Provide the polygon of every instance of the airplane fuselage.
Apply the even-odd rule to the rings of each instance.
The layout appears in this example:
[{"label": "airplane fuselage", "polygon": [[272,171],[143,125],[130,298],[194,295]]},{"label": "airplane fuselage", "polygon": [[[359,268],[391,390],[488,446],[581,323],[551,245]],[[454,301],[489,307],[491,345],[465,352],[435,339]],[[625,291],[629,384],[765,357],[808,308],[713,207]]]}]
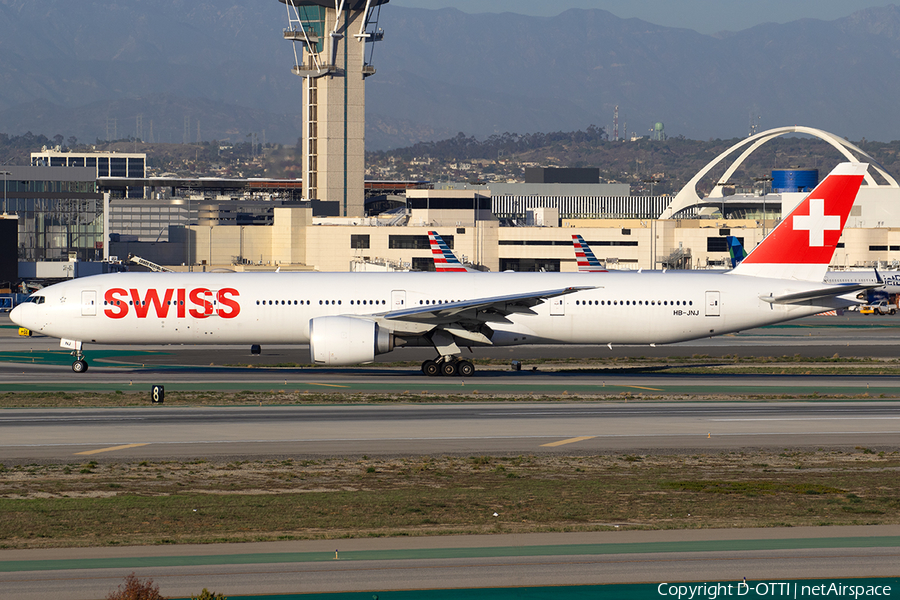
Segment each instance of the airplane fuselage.
[{"label": "airplane fuselage", "polygon": [[854,304],[851,300],[825,299],[806,304],[771,304],[759,297],[814,289],[819,283],[699,272],[612,272],[601,274],[579,273],[239,273],[217,274],[179,273],[125,273],[94,276],[65,282],[42,290],[43,304],[26,304],[16,308],[15,321],[33,330],[62,339],[101,344],[307,344],[310,339],[310,320],[327,316],[349,316],[367,319],[395,311],[554,288],[591,287],[537,304],[531,314],[512,314],[489,324],[491,345],[548,344],[665,344],[744,330]]},{"label": "airplane fuselage", "polygon": [[[425,375],[473,375],[475,365],[460,357],[464,346],[539,344],[667,344],[753,328],[857,304],[851,295],[867,285],[824,284],[822,280],[868,165],[861,163],[841,163],[734,270],[727,273],[679,272],[538,273],[242,273],[222,274],[134,273],[101,275],[54,285],[37,293],[10,314],[16,324],[61,339],[61,346],[72,349],[76,373],[88,369],[82,350],[83,344],[307,344],[316,364],[347,365],[371,362],[375,356],[405,345],[432,345],[439,356],[422,364]],[[437,252],[446,259],[449,248]]]}]

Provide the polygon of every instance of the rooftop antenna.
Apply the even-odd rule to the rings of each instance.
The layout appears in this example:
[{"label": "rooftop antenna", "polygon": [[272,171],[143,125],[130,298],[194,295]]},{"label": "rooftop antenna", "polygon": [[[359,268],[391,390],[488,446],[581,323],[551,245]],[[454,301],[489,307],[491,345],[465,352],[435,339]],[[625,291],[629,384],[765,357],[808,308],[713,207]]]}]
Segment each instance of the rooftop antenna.
[{"label": "rooftop antenna", "polygon": [[616,104],[614,112],[614,141],[619,141],[618,115],[618,105]]},{"label": "rooftop antenna", "polygon": [[750,111],[748,132],[748,137],[751,137],[757,134],[759,130],[759,124],[762,117],[758,114],[757,114],[755,109]]}]

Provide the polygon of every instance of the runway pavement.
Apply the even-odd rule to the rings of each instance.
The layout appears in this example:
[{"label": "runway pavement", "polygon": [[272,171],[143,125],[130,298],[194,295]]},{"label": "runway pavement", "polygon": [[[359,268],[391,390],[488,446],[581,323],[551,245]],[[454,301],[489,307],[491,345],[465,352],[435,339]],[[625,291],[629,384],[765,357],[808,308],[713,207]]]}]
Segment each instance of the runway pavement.
[{"label": "runway pavement", "polygon": [[536,453],[590,454],[600,452],[684,452],[739,449],[868,447],[887,451],[900,447],[900,406],[895,402],[811,403],[640,403],[636,404],[546,403],[391,405],[216,407],[205,408],[156,406],[145,408],[99,409],[14,410],[0,412],[0,451],[7,464],[84,461],[88,452],[93,460],[120,460],[222,458],[253,459],[279,457],[511,454]]},{"label": "runway pavement", "polygon": [[[172,389],[324,391],[459,394],[485,393],[582,394],[612,394],[627,392],[657,395],[720,393],[754,394],[769,393],[805,395],[815,393],[868,394],[872,396],[898,397],[897,377],[836,377],[808,376],[747,376],[737,377],[656,375],[650,371],[549,372],[541,360],[561,358],[658,357],[708,356],[711,364],[726,356],[752,356],[861,357],[887,359],[900,356],[900,317],[851,315],[838,317],[810,317],[793,323],[675,345],[658,347],[546,346],[478,349],[470,356],[522,362],[524,369],[517,373],[504,366],[480,367],[474,378],[425,378],[414,364],[434,355],[432,349],[404,349],[376,357],[376,364],[366,367],[330,368],[303,368],[279,366],[309,363],[307,346],[264,347],[261,355],[251,355],[248,348],[227,347],[85,346],[92,368],[85,374],[74,374],[69,367],[72,358],[58,347],[58,340],[43,337],[21,338],[5,316],[0,316],[0,391],[61,390],[132,390],[156,384]],[[414,361],[412,366],[390,367],[386,361]]]},{"label": "runway pavement", "polygon": [[361,591],[383,595],[390,590],[417,589],[591,585],[617,583],[707,581],[781,581],[800,578],[896,577],[896,565],[900,555],[900,527],[896,526],[858,527],[672,531],[619,531],[615,532],[365,540],[338,540],[227,545],[85,549],[74,560],[72,551],[52,550],[0,551],[0,600],[63,597],[74,600],[100,598],[113,589],[132,571],[158,582],[164,596],[187,595],[207,586],[230,595],[243,594]]}]

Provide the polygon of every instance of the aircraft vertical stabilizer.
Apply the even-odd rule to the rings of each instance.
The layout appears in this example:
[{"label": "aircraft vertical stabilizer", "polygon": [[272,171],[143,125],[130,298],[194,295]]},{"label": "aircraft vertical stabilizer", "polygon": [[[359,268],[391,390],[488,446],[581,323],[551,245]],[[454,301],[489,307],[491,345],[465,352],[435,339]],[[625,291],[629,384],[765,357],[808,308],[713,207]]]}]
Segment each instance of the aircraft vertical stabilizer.
[{"label": "aircraft vertical stabilizer", "polygon": [[753,250],[730,274],[822,282],[833,255],[868,166],[866,163],[848,163],[840,164]]}]

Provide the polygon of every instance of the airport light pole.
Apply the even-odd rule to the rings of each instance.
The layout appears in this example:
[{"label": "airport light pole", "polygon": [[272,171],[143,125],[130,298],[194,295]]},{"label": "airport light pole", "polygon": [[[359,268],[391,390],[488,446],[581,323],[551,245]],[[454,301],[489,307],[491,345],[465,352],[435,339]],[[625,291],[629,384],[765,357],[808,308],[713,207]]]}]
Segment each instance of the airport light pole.
[{"label": "airport light pole", "polygon": [[723,221],[727,227],[725,212],[725,208],[726,196],[724,192],[725,187],[732,184],[728,181],[720,181],[715,185],[720,186],[722,195],[721,208],[721,214]]},{"label": "airport light pole", "polygon": [[649,183],[650,185],[650,195],[652,198],[653,194],[653,185],[660,182],[662,180],[655,178],[650,178],[641,180],[645,183]]},{"label": "airport light pole", "polygon": [[758,182],[763,184],[763,195],[762,193],[763,201],[763,236],[765,239],[767,227],[766,198],[768,191],[768,186],[773,180],[772,176],[762,177],[754,178],[754,181]]},{"label": "airport light pole", "polygon": [[[655,229],[654,225],[658,215],[653,215],[651,211],[650,217],[651,241],[650,246],[651,258],[650,256],[651,269],[655,271],[656,265],[656,244]],[[653,188],[654,184],[659,183],[661,179],[655,178],[650,178],[642,180],[642,182],[651,184],[650,185],[651,208],[653,205]]]},{"label": "airport light pole", "polygon": [[187,236],[188,264],[188,271],[192,273],[193,259],[191,252],[191,192],[190,181],[188,184],[188,200],[187,198],[188,211],[187,215],[188,219],[188,225],[186,231]]},{"label": "airport light pole", "polygon": [[3,208],[2,212],[7,214],[7,200],[8,180],[8,176],[12,174],[8,171],[4,170],[2,173],[4,177],[4,189]]}]

